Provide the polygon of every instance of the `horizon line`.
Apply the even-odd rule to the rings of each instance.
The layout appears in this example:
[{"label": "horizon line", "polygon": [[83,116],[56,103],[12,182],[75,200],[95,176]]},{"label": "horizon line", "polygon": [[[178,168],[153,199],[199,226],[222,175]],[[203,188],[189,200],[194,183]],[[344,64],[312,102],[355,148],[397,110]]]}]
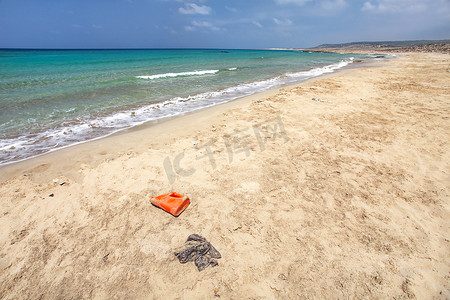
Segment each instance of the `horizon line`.
[{"label": "horizon line", "polygon": [[299,49],[305,49],[303,48],[298,48],[276,47],[250,48],[212,48],[204,47],[206,48],[198,47],[199,48],[193,47],[166,47],[144,48],[48,48],[18,47],[0,47],[0,50],[269,50],[284,49],[288,50]]}]

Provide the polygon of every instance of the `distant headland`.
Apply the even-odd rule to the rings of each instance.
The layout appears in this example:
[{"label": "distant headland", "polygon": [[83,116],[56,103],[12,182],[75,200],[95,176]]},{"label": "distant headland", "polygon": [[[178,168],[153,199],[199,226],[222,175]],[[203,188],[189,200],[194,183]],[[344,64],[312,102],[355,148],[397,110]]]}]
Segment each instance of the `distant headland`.
[{"label": "distant headland", "polygon": [[426,40],[404,41],[389,41],[367,42],[356,42],[336,44],[324,44],[311,48],[301,50],[313,52],[362,52],[360,51],[369,52],[390,52],[394,53],[415,52],[427,52],[446,53],[450,53],[450,40]]}]

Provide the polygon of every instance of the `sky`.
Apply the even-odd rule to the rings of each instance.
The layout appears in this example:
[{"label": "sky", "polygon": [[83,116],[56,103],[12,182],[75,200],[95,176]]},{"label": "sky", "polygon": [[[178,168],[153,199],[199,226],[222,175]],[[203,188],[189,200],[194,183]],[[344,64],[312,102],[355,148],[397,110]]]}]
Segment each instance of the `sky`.
[{"label": "sky", "polygon": [[433,39],[450,39],[450,0],[0,0],[0,48],[189,48],[301,48],[312,47],[326,43],[340,43],[360,41],[379,41]]}]

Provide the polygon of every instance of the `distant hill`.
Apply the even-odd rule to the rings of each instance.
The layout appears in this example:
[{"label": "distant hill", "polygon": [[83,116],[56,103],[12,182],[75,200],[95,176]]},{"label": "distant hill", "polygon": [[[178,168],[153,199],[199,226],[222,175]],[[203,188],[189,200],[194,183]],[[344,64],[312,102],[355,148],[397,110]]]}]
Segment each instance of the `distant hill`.
[{"label": "distant hill", "polygon": [[416,40],[412,41],[383,41],[369,42],[365,41],[361,42],[356,42],[336,44],[323,44],[313,48],[338,48],[355,47],[368,46],[377,48],[384,47],[408,47],[428,45],[435,44],[446,44],[450,43],[450,40]]},{"label": "distant hill", "polygon": [[361,42],[344,43],[338,44],[323,44],[310,49],[312,51],[323,52],[332,51],[330,52],[341,51],[355,51],[359,50],[370,51],[399,52],[433,52],[450,53],[450,40],[415,40],[413,41],[383,41],[369,42],[365,41]]}]

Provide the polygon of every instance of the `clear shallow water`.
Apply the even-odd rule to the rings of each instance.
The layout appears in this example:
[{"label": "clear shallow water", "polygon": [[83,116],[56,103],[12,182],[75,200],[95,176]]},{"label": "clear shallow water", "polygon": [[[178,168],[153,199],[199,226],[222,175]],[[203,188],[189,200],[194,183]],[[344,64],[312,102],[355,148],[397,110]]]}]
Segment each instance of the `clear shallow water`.
[{"label": "clear shallow water", "polygon": [[108,135],[114,132],[160,118],[179,114],[229,101],[264,90],[302,81],[326,73],[332,72],[353,62],[359,55],[314,53],[306,53],[297,51],[259,50],[0,50],[0,165],[21,160],[63,147]]}]

